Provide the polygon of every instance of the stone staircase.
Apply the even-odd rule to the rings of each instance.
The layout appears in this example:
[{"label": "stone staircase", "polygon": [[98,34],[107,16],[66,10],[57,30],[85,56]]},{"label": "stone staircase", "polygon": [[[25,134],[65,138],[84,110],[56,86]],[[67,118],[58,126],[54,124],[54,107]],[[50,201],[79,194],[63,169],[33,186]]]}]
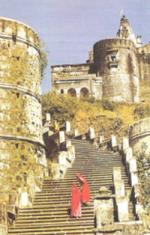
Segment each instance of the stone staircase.
[{"label": "stone staircase", "polygon": [[[63,235],[67,234],[72,235],[85,234],[87,235],[94,234],[93,229],[95,228],[94,221],[94,215],[93,200],[98,191],[101,186],[106,186],[110,188],[113,193],[112,171],[114,166],[120,166],[122,169],[122,177],[125,183],[126,189],[130,189],[127,176],[119,154],[109,151],[102,151],[97,149],[91,144],[84,140],[72,140],[72,142],[75,146],[76,152],[76,158],[73,164],[72,168],[69,168],[66,175],[64,179],[58,180],[53,180],[45,179],[43,183],[43,187],[41,192],[36,193],[32,208],[21,209],[17,218],[16,222],[13,226],[9,228],[8,234],[25,235]],[[76,182],[75,174],[79,172],[87,177],[90,186],[90,190],[92,199],[88,206],[82,206],[82,216],[80,219],[70,218],[69,214],[71,186],[74,181]],[[133,220],[134,219],[133,212],[132,214],[133,208],[132,203],[130,203],[130,219]]]}]

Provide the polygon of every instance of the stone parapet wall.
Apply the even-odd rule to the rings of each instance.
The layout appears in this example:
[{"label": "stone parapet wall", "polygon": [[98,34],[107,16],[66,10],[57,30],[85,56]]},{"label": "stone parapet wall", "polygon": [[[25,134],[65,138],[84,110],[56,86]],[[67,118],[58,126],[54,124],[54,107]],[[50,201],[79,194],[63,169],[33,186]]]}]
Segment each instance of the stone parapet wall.
[{"label": "stone parapet wall", "polygon": [[130,141],[133,148],[134,153],[144,150],[145,150],[148,155],[150,152],[150,145],[149,147],[150,139],[150,118],[146,118],[137,122],[131,127],[130,134]]},{"label": "stone parapet wall", "polygon": [[53,66],[51,67],[52,71],[52,80],[53,82],[58,80],[73,79],[87,79],[87,77],[89,73],[90,69],[90,65],[88,64],[75,64],[73,65],[59,65]]},{"label": "stone parapet wall", "polygon": [[36,32],[29,26],[20,22],[15,20],[2,17],[0,17],[0,35],[4,37],[4,38],[8,37],[13,38],[11,37],[15,37],[17,41],[22,41],[28,44],[31,44],[38,48],[40,47],[40,41],[38,36]]},{"label": "stone parapet wall", "polygon": [[94,50],[96,50],[101,48],[108,47],[109,45],[109,49],[114,48],[112,47],[117,48],[121,48],[125,47],[126,48],[128,47],[130,49],[136,50],[135,46],[133,42],[129,40],[117,38],[109,38],[111,39],[107,39],[101,40],[99,41],[94,44]]}]

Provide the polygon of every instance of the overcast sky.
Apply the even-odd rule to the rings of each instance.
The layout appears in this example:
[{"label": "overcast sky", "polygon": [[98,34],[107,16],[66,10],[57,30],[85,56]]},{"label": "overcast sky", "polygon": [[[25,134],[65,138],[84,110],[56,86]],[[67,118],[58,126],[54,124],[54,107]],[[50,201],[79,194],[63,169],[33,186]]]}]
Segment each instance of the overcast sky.
[{"label": "overcast sky", "polygon": [[150,39],[150,0],[0,0],[0,14],[5,17],[12,18],[23,22],[31,26],[39,33],[40,37],[44,43],[48,56],[48,65],[46,71],[45,77],[42,83],[42,89],[44,93],[50,90],[50,66],[57,64],[82,63],[86,61],[88,53],[88,51],[96,41],[115,36],[119,26],[120,12],[123,12],[129,20],[136,35],[142,35],[143,41],[146,44]]}]

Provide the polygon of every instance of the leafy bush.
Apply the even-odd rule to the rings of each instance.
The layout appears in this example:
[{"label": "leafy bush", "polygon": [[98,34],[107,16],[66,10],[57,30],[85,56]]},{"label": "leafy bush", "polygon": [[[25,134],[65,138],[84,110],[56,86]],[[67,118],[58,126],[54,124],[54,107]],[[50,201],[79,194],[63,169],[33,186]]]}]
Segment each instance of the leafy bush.
[{"label": "leafy bush", "polygon": [[114,111],[115,109],[115,103],[107,100],[105,98],[102,102],[102,107],[107,110]]}]

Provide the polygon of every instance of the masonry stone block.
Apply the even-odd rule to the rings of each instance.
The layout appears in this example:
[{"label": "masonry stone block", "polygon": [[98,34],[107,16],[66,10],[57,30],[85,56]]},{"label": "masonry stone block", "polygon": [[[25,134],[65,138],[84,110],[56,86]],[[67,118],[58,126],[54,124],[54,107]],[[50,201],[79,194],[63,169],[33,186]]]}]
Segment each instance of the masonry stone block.
[{"label": "masonry stone block", "polygon": [[113,211],[114,211],[113,202],[112,198],[101,198],[99,201],[98,199],[94,201],[94,207],[96,219],[96,227],[99,228],[105,225],[108,225],[113,223],[114,222]]},{"label": "masonry stone block", "polygon": [[129,162],[133,157],[133,151],[131,147],[130,146],[127,150],[126,148],[126,155],[125,153],[126,161],[128,164]]},{"label": "masonry stone block", "polygon": [[117,198],[116,200],[117,206],[118,218],[119,222],[129,221],[127,220],[129,220],[129,216],[128,203],[128,199],[124,197],[120,198]]},{"label": "masonry stone block", "polygon": [[123,151],[125,152],[127,148],[128,150],[129,146],[129,137],[125,136],[124,138],[123,136],[122,147]]},{"label": "masonry stone block", "polygon": [[69,146],[67,150],[68,154],[68,157],[71,163],[72,164],[75,159],[75,147],[71,145],[72,146]]},{"label": "masonry stone block", "polygon": [[74,132],[75,137],[81,136],[80,135],[80,133],[78,129],[75,129]]},{"label": "masonry stone block", "polygon": [[129,161],[129,168],[130,172],[137,172],[137,162],[135,157],[132,157]]},{"label": "masonry stone block", "polygon": [[71,140],[66,140],[66,148],[70,147],[72,144],[71,145]]},{"label": "masonry stone block", "polygon": [[124,197],[125,195],[125,188],[124,181],[122,180],[118,181],[120,180],[114,182],[115,193],[116,197]]},{"label": "masonry stone block", "polygon": [[100,135],[99,138],[99,144],[103,143],[104,139],[104,136]]},{"label": "masonry stone block", "polygon": [[28,191],[22,190],[21,190],[19,194],[20,194],[19,203],[19,208],[23,208],[29,206],[30,205],[29,196],[27,192]]},{"label": "masonry stone block", "polygon": [[66,121],[66,133],[69,133],[71,130],[71,123],[68,121]]},{"label": "masonry stone block", "polygon": [[59,131],[59,142],[60,144],[64,142],[65,142],[65,132],[63,131]]},{"label": "masonry stone block", "polygon": [[113,181],[115,185],[115,182],[120,181],[122,180],[121,169],[121,167],[113,167]]},{"label": "masonry stone block", "polygon": [[136,172],[132,172],[130,173],[131,181],[131,185],[134,186],[138,184],[139,182],[138,177],[138,173]]},{"label": "masonry stone block", "polygon": [[92,141],[96,136],[95,135],[95,131],[93,127],[90,127],[89,130],[89,137]]},{"label": "masonry stone block", "polygon": [[50,122],[51,120],[51,114],[50,113],[46,113],[46,122]]}]

